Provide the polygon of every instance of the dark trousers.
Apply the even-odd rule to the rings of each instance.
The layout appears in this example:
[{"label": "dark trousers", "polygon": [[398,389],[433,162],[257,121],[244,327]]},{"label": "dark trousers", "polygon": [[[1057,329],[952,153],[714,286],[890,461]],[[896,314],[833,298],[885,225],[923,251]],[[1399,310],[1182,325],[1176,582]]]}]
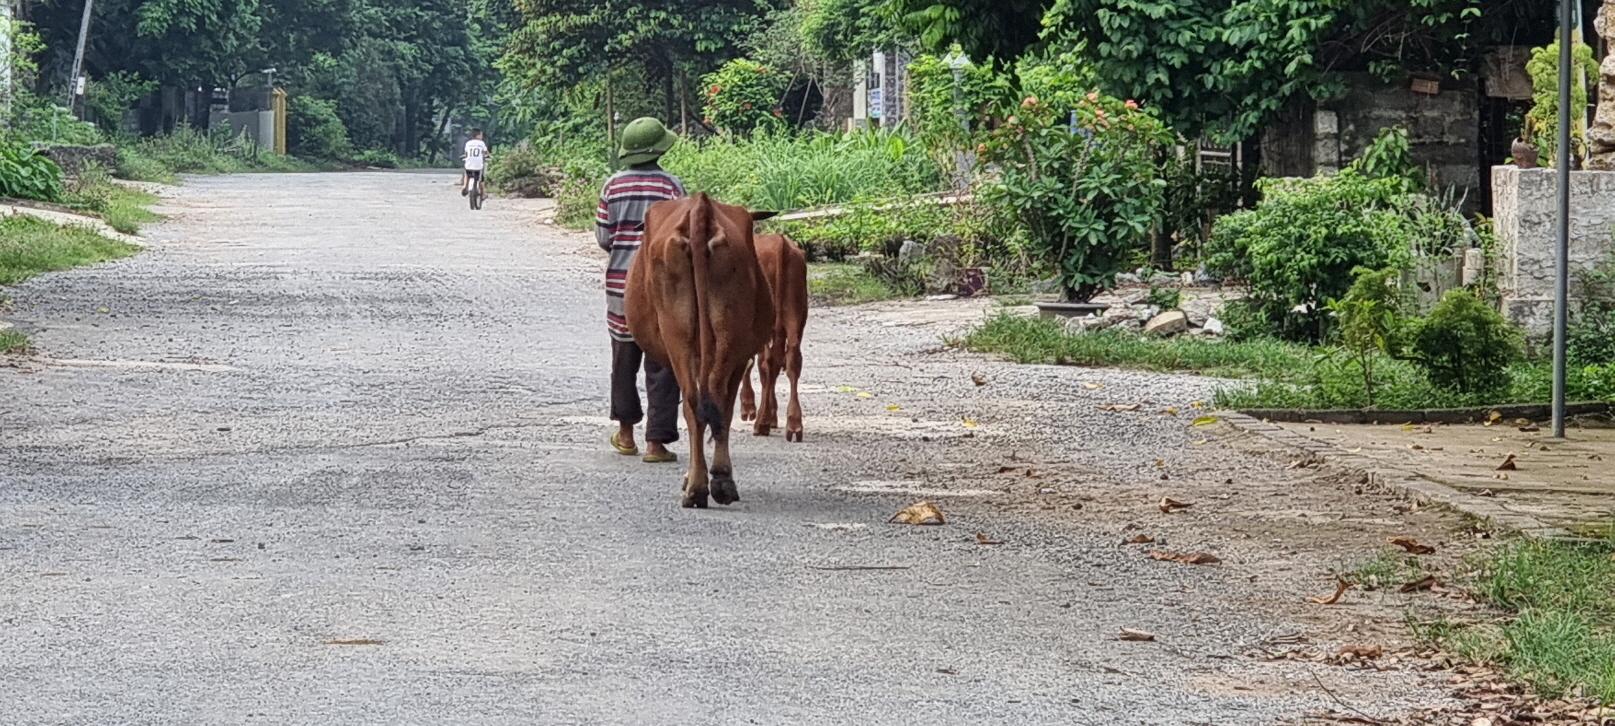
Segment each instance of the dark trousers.
[{"label": "dark trousers", "polygon": [[638,376],[642,361],[645,373],[649,415],[645,438],[648,442],[669,443],[679,440],[677,424],[680,408],[680,390],[673,371],[646,357],[636,342],[612,339],[611,401],[611,418],[623,424],[634,425],[645,419],[638,392]]}]

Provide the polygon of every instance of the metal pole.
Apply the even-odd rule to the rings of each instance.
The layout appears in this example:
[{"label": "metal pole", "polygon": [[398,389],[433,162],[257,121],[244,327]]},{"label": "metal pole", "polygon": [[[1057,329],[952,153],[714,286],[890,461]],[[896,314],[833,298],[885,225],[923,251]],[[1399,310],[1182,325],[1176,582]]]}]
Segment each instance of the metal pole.
[{"label": "metal pole", "polygon": [[68,84],[67,108],[72,113],[76,113],[76,100],[79,93],[79,78],[83,69],[83,59],[85,54],[87,38],[92,14],[93,0],[85,0],[77,44]]},{"label": "metal pole", "polygon": [[1574,44],[1572,0],[1560,0],[1560,28],[1557,149],[1556,160],[1558,205],[1553,346],[1552,434],[1557,439],[1565,436],[1566,373],[1566,344],[1568,309],[1569,198],[1571,154],[1571,81],[1573,69],[1572,49]]}]

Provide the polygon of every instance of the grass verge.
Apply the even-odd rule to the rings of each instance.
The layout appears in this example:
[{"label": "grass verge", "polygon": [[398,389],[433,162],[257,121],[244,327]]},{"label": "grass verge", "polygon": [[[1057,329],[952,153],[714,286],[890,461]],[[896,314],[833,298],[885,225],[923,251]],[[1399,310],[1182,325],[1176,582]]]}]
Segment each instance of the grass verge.
[{"label": "grass verge", "polygon": [[1497,664],[1541,696],[1552,698],[1578,694],[1593,697],[1607,704],[1615,703],[1615,539],[1579,543],[1516,539],[1484,554],[1478,572],[1468,584],[1475,597],[1504,610],[1509,616],[1497,622],[1469,623],[1444,622],[1425,629],[1428,636],[1456,652],[1478,661]]},{"label": "grass verge", "polygon": [[1312,367],[1316,354],[1304,346],[1273,341],[1238,342],[1200,338],[1145,338],[1129,331],[1105,329],[1071,333],[1058,321],[1000,312],[966,335],[962,343],[973,351],[1002,353],[1021,363],[1048,363],[1091,366],[1109,366],[1164,371],[1183,371],[1223,377],[1292,380]]},{"label": "grass verge", "polygon": [[[1251,380],[1219,389],[1213,401],[1218,407],[1234,409],[1269,408],[1304,409],[1373,408],[1396,410],[1485,406],[1512,403],[1543,402],[1551,399],[1551,366],[1548,360],[1534,359],[1510,365],[1507,391],[1467,394],[1434,386],[1416,364],[1379,355],[1374,359],[1374,398],[1368,398],[1358,363],[1335,350],[1270,340],[1238,341],[1196,337],[1148,338],[1130,330],[1110,329],[1070,332],[1058,321],[1027,317],[1004,311],[969,333],[961,342],[972,350],[1004,354],[1018,362],[1120,367],[1182,372]],[[1570,369],[1566,388],[1571,401],[1615,401],[1615,364]]]},{"label": "grass verge", "polygon": [[30,341],[26,334],[13,330],[0,330],[0,354],[18,354],[25,353],[30,345]]},{"label": "grass verge", "polygon": [[110,194],[106,208],[102,213],[106,222],[117,231],[127,234],[137,234],[142,224],[158,221],[163,217],[147,208],[158,200],[156,195],[137,189],[114,185],[114,189]]},{"label": "grass verge", "polygon": [[902,294],[857,265],[842,263],[814,263],[809,265],[808,281],[810,298],[815,305],[845,305],[901,298]]},{"label": "grass verge", "polygon": [[104,237],[85,227],[61,226],[25,215],[0,219],[0,284],[16,284],[41,272],[57,270],[128,256],[138,251],[139,247]]}]

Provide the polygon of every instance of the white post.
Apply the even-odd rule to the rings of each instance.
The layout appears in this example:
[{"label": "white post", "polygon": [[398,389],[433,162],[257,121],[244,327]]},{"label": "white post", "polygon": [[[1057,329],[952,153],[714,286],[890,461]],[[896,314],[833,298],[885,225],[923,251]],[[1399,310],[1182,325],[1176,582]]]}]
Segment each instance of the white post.
[{"label": "white post", "polygon": [[68,89],[67,106],[70,112],[75,112],[77,98],[82,92],[80,79],[83,69],[83,59],[85,52],[93,5],[93,0],[85,0],[78,39],[75,53],[68,82]]}]

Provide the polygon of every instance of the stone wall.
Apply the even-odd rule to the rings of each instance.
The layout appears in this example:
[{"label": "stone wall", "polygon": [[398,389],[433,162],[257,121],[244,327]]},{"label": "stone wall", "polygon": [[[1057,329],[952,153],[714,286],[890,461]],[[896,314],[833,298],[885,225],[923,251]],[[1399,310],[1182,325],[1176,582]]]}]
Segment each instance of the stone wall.
[{"label": "stone wall", "polygon": [[1415,93],[1407,82],[1389,84],[1367,73],[1344,73],[1345,91],[1325,101],[1305,101],[1279,115],[1262,137],[1263,165],[1269,174],[1284,176],[1308,176],[1332,173],[1359,156],[1383,127],[1400,126],[1408,129],[1411,155],[1416,162],[1434,168],[1438,186],[1453,186],[1467,193],[1472,206],[1479,203],[1480,167],[1478,156],[1480,118],[1476,84],[1444,83],[1437,94]]},{"label": "stone wall", "polygon": [[[1504,315],[1534,336],[1544,336],[1552,331],[1556,258],[1557,208],[1556,170],[1549,169],[1520,169],[1511,165],[1492,168],[1498,277]],[[1579,296],[1576,272],[1588,269],[1607,259],[1612,246],[1612,230],[1615,226],[1615,171],[1576,171],[1571,173],[1570,226],[1570,277],[1572,301]]]},{"label": "stone wall", "polygon": [[55,162],[68,178],[76,178],[80,170],[86,162],[95,162],[110,174],[116,166],[116,147],[109,144],[103,144],[91,146],[62,144],[36,144],[35,148],[39,153]]}]

